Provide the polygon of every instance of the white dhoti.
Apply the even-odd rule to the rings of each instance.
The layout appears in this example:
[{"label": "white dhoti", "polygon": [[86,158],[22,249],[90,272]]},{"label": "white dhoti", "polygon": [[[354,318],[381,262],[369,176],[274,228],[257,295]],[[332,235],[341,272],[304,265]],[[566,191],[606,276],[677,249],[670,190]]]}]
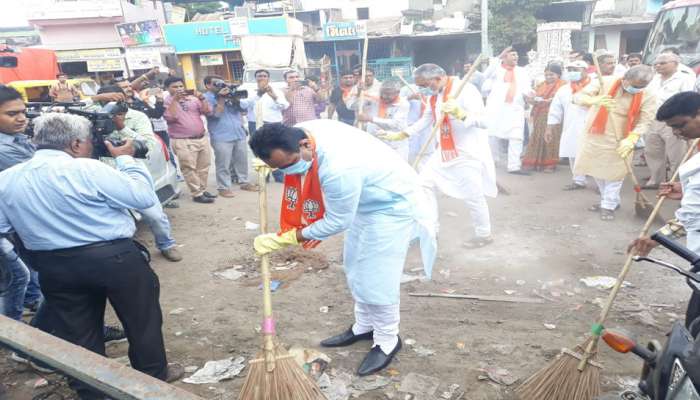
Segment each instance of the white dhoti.
[{"label": "white dhoti", "polygon": [[620,194],[623,183],[623,181],[611,181],[595,178],[595,181],[598,186],[601,195],[600,208],[608,210],[615,210],[620,204],[621,200]]}]

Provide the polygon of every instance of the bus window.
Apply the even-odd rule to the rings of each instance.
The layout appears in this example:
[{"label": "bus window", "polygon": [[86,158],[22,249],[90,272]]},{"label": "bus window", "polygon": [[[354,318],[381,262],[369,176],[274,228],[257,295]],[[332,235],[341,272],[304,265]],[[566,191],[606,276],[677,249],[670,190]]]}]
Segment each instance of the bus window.
[{"label": "bus window", "polygon": [[681,54],[681,57],[684,64],[691,65],[697,64],[700,60],[700,5],[680,7],[663,11],[659,16],[650,33],[649,40],[646,51],[644,53],[644,64],[651,65],[658,54],[666,48],[673,47],[677,48]]}]

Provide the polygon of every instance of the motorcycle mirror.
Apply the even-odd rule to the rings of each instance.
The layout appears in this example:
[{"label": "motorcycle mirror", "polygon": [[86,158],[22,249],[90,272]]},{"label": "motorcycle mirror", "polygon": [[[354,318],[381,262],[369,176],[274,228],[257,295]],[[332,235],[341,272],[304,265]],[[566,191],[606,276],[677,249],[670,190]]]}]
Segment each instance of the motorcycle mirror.
[{"label": "motorcycle mirror", "polygon": [[605,329],[602,335],[602,339],[614,350],[620,353],[627,353],[633,350],[636,346],[635,340],[630,337],[627,333],[621,330]]}]

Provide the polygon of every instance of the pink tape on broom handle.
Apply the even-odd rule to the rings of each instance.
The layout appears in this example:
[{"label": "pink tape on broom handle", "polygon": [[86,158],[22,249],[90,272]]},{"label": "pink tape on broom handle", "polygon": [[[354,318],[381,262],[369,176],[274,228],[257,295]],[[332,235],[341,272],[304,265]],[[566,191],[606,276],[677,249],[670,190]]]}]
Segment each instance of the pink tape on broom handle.
[{"label": "pink tape on broom handle", "polygon": [[273,335],[276,333],[275,326],[275,322],[273,317],[266,317],[263,319],[262,328],[262,333],[265,334],[269,334]]}]

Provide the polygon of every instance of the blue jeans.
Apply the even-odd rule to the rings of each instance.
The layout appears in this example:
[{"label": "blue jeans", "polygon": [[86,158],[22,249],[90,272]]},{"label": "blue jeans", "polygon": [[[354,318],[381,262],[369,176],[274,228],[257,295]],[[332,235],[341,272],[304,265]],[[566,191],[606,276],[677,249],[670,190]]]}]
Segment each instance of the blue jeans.
[{"label": "blue jeans", "polygon": [[8,281],[7,288],[0,297],[0,313],[8,317],[16,320],[20,320],[22,315],[27,287],[30,277],[30,273],[28,268],[15,252],[12,244],[6,238],[0,238],[0,266],[3,270],[3,275],[8,276]]},{"label": "blue jeans", "polygon": [[147,209],[138,211],[142,214],[143,220],[150,228],[154,236],[156,246],[160,251],[172,248],[176,243],[175,239],[172,236],[170,224],[168,217],[164,212],[160,203],[157,204]]}]

